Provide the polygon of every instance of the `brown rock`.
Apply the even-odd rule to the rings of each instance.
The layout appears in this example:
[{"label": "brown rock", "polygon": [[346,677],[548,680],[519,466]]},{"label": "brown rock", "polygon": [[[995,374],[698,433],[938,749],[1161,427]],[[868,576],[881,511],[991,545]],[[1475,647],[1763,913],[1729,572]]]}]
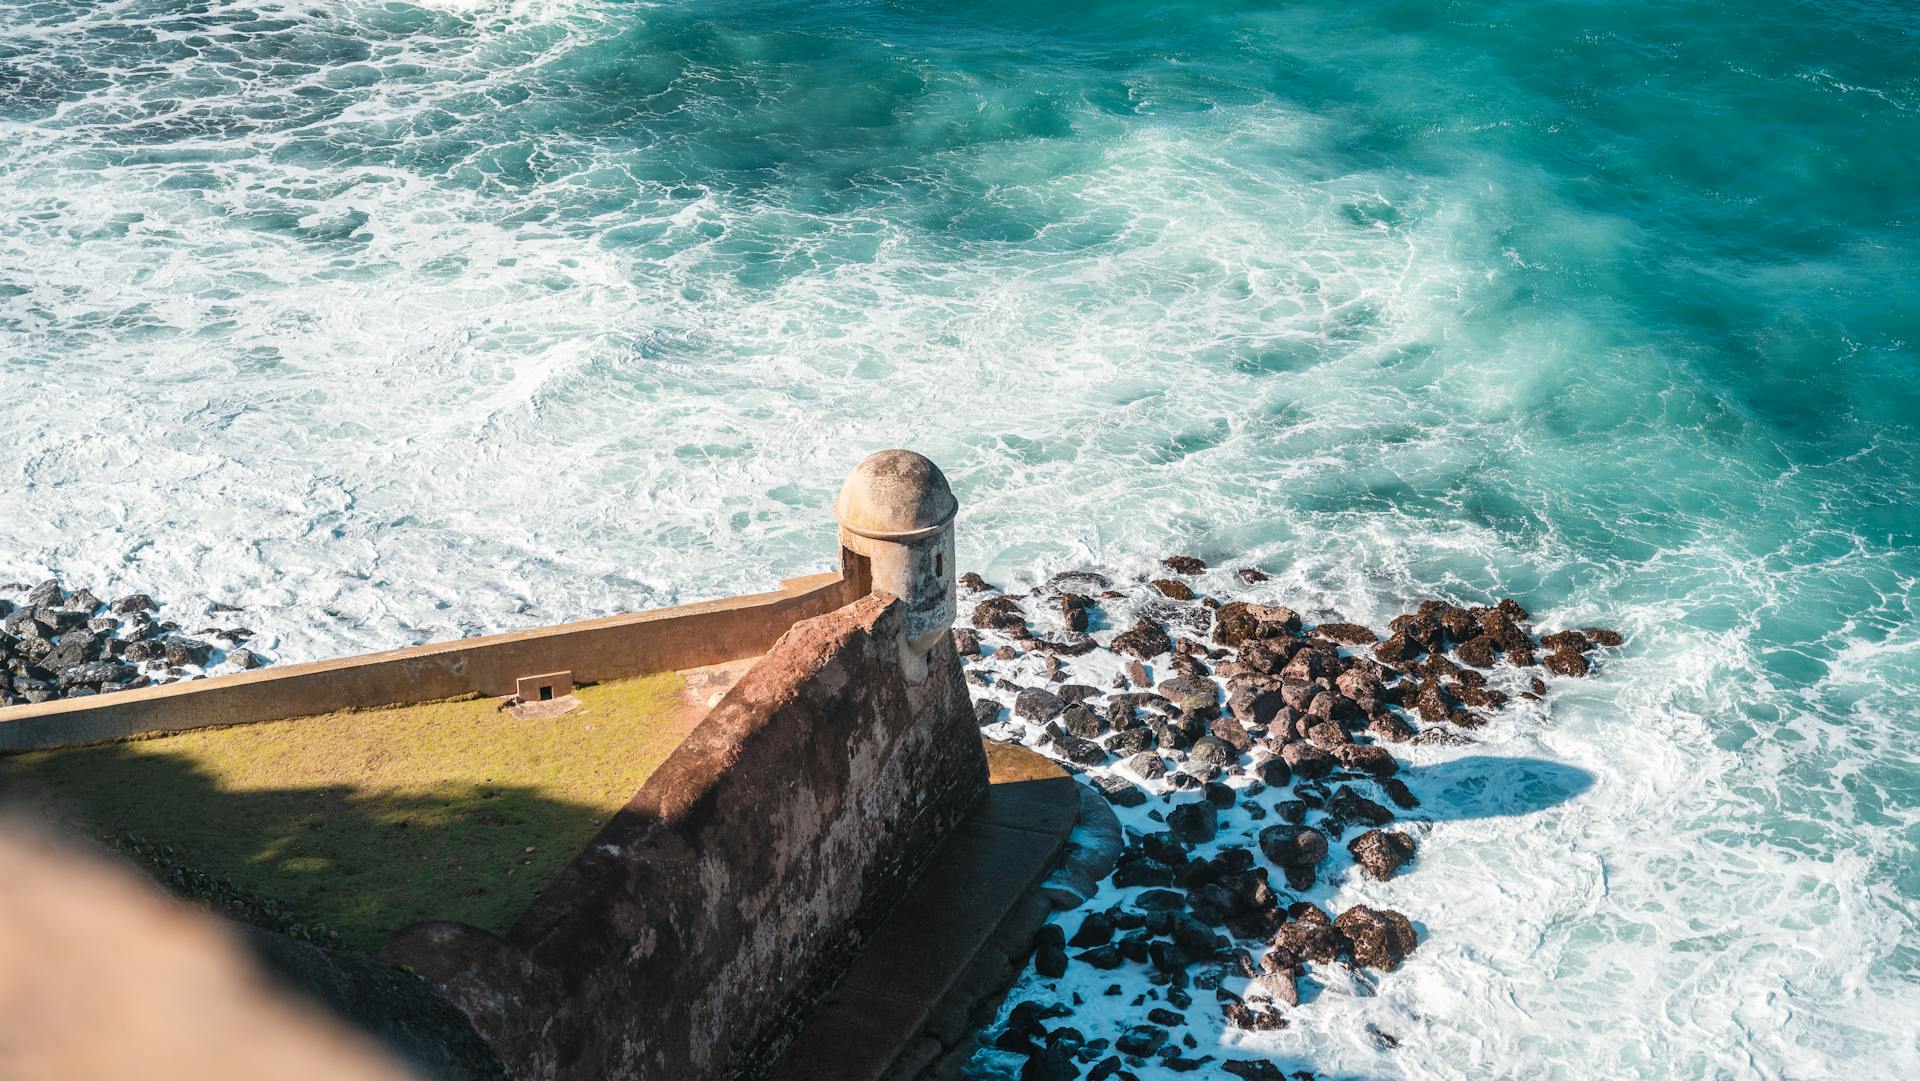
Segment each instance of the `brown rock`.
[{"label": "brown rock", "polygon": [[1111,646],[1115,651],[1127,654],[1143,661],[1171,652],[1173,644],[1165,629],[1156,623],[1143,617],[1135,622],[1133,628],[1115,637]]},{"label": "brown rock", "polygon": [[1244,754],[1252,749],[1251,737],[1239,721],[1234,716],[1221,716],[1213,719],[1208,726],[1211,735],[1232,747],[1237,753]]},{"label": "brown rock", "polygon": [[1361,796],[1350,787],[1341,786],[1328,801],[1327,810],[1330,817],[1340,823],[1359,824],[1378,827],[1388,824],[1393,820],[1392,812],[1380,804]]},{"label": "brown rock", "polygon": [[1415,735],[1414,731],[1408,723],[1397,715],[1390,712],[1382,711],[1370,716],[1367,731],[1377,739],[1388,742],[1403,742],[1413,739]]},{"label": "brown rock", "polygon": [[1064,619],[1069,629],[1075,632],[1086,632],[1090,623],[1090,610],[1093,604],[1092,599],[1080,594],[1064,593],[1059,598]]},{"label": "brown rock", "polygon": [[1380,746],[1347,744],[1330,749],[1338,762],[1347,769],[1365,773],[1376,778],[1393,776],[1398,770],[1398,764],[1390,752]]},{"label": "brown rock", "polygon": [[1373,654],[1379,661],[1388,664],[1403,664],[1419,656],[1423,649],[1409,637],[1396,633],[1374,647]]},{"label": "brown rock", "polygon": [[1148,584],[1162,595],[1171,599],[1184,601],[1194,599],[1195,595],[1192,589],[1183,582],[1172,579],[1155,579]]},{"label": "brown rock", "polygon": [[1303,742],[1290,742],[1283,747],[1281,755],[1295,776],[1305,779],[1314,779],[1325,777],[1334,768],[1336,761],[1329,752],[1311,743]]},{"label": "brown rock", "polygon": [[1586,676],[1590,670],[1590,665],[1586,657],[1580,653],[1570,650],[1551,652],[1542,664],[1550,672],[1557,675],[1580,677]]},{"label": "brown rock", "polygon": [[1235,574],[1243,583],[1251,585],[1265,582],[1269,580],[1271,576],[1256,568],[1247,567],[1236,570]]},{"label": "brown rock", "polygon": [[1521,606],[1517,601],[1511,598],[1506,598],[1498,602],[1495,609],[1514,621],[1527,621],[1530,617],[1528,611]]},{"label": "brown rock", "polygon": [[1498,644],[1488,635],[1481,634],[1462,643],[1455,649],[1456,656],[1464,663],[1480,669],[1489,669],[1494,666],[1501,650]]},{"label": "brown rock", "polygon": [[1230,1002],[1222,1005],[1222,1015],[1230,1026],[1237,1029],[1256,1031],[1269,1031],[1288,1027],[1289,1023],[1279,1011],[1268,1007],[1256,1007],[1244,1003]]},{"label": "brown rock", "polygon": [[1412,837],[1401,832],[1371,829],[1349,842],[1347,848],[1357,863],[1373,878],[1384,881],[1392,878],[1403,865],[1412,859],[1416,851],[1416,843]]},{"label": "brown rock", "polygon": [[1347,945],[1337,925],[1314,905],[1296,906],[1307,910],[1282,924],[1273,941],[1275,948],[1284,949],[1299,958],[1318,963],[1329,963],[1337,959]]},{"label": "brown rock", "polygon": [[1301,625],[1299,616],[1290,609],[1258,605],[1240,601],[1235,601],[1221,606],[1216,617],[1213,632],[1214,641],[1226,647],[1236,647],[1249,638],[1271,638],[1298,633]]},{"label": "brown rock", "polygon": [[1343,622],[1321,623],[1314,628],[1314,634],[1340,643],[1357,645],[1374,643],[1380,640],[1377,634],[1363,625]]},{"label": "brown rock", "polygon": [[1540,645],[1552,652],[1576,652],[1583,653],[1593,648],[1593,644],[1583,633],[1573,630],[1564,630],[1543,636],[1539,639]]},{"label": "brown rock", "polygon": [[1328,843],[1325,835],[1315,828],[1302,825],[1283,824],[1266,827],[1258,836],[1258,844],[1268,859],[1283,868],[1312,868],[1318,865],[1328,853]]},{"label": "brown rock", "polygon": [[1331,753],[1344,745],[1351,743],[1351,738],[1342,726],[1330,721],[1323,721],[1310,726],[1305,734],[1308,743]]},{"label": "brown rock", "polygon": [[1207,565],[1204,561],[1195,557],[1183,555],[1168,556],[1162,560],[1163,566],[1177,574],[1186,575],[1197,575],[1206,571]]},{"label": "brown rock", "polygon": [[969,594],[990,591],[994,589],[979,574],[970,571],[960,575],[958,579],[958,586]]},{"label": "brown rock", "polygon": [[1361,904],[1349,909],[1335,921],[1335,925],[1349,943],[1355,962],[1361,966],[1391,971],[1397,968],[1416,946],[1416,937],[1410,921],[1403,915],[1391,909],[1374,909]]},{"label": "brown rock", "polygon": [[1235,658],[1243,670],[1254,674],[1277,675],[1300,649],[1302,644],[1299,640],[1288,636],[1272,638],[1252,638],[1241,643]]},{"label": "brown rock", "polygon": [[1026,617],[1017,600],[1006,596],[998,596],[979,602],[972,614],[973,626],[980,629],[1026,630]]}]

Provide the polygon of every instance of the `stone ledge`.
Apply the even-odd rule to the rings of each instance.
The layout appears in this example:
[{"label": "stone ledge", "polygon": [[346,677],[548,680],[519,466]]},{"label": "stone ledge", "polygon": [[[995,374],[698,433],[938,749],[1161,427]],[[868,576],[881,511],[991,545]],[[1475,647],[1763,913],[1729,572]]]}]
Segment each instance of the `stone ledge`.
[{"label": "stone ledge", "polygon": [[1015,745],[986,744],[991,783],[985,800],[944,843],[918,884],[875,931],[835,991],[826,998],[768,1075],[769,1081],[903,1081],[949,1073],[948,1065],[964,1061],[984,1013],[991,1012],[1025,958],[1029,941],[1054,910],[1038,889],[1066,846],[1081,811],[1080,785],[1045,757]]}]

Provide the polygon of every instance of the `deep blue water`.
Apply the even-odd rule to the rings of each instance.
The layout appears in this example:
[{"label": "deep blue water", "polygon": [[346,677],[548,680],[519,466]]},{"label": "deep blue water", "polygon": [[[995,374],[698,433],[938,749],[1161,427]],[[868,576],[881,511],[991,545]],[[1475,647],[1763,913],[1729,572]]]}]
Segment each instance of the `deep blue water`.
[{"label": "deep blue water", "polygon": [[[728,3],[16,0],[0,16],[0,578],[43,574],[246,602],[266,648],[295,659],[758,588],[829,559],[828,500],[861,452],[908,443],[945,465],[963,498],[962,560],[1010,582],[1085,563],[1138,571],[1172,549],[1276,571],[1265,596],[1368,620],[1424,596],[1517,596],[1551,625],[1619,624],[1633,641],[1606,673],[1492,733],[1496,749],[1584,768],[1595,786],[1547,813],[1445,824],[1386,898],[1427,921],[1420,961],[1367,995],[1322,995],[1271,1047],[1331,1072],[1411,1078],[1920,1076],[1920,633],[1914,625],[1920,551],[1920,9],[1904,3]],[[1397,1052],[1357,1035],[1370,1019],[1403,1036]]]}]

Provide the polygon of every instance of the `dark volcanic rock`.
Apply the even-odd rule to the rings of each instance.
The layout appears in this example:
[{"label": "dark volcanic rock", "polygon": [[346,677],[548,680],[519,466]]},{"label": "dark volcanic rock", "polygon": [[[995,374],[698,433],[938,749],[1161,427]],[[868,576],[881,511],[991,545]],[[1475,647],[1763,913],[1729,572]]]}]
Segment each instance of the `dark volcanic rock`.
[{"label": "dark volcanic rock", "polygon": [[958,586],[969,594],[989,591],[993,589],[978,573],[969,571],[962,574],[958,577]]},{"label": "dark volcanic rock", "polygon": [[1361,966],[1390,971],[1396,969],[1417,944],[1415,933],[1409,920],[1397,911],[1357,905],[1343,913],[1334,924],[1349,942],[1355,962]]},{"label": "dark volcanic rock", "polygon": [[1092,599],[1082,594],[1068,592],[1062,593],[1059,599],[1063,617],[1068,627],[1075,632],[1083,632],[1088,629],[1090,622],[1090,612],[1094,603]]},{"label": "dark volcanic rock", "polygon": [[1303,867],[1310,868],[1318,865],[1327,855],[1328,845],[1325,835],[1312,827],[1288,824],[1265,827],[1259,834],[1259,846],[1268,859],[1283,868]]},{"label": "dark volcanic rock", "polygon": [[76,629],[61,635],[58,644],[40,660],[40,666],[55,673],[71,667],[99,659],[107,636]]},{"label": "dark volcanic rock", "polygon": [[1336,761],[1329,752],[1310,743],[1296,742],[1287,744],[1282,750],[1282,755],[1292,773],[1298,777],[1310,779],[1326,776],[1334,768]]},{"label": "dark volcanic rock", "polygon": [[1244,583],[1250,585],[1259,584],[1270,580],[1270,575],[1256,568],[1246,567],[1248,568],[1240,568],[1235,571],[1236,576]]},{"label": "dark volcanic rock", "polygon": [[1382,778],[1391,776],[1398,771],[1398,763],[1385,748],[1370,745],[1362,746],[1350,744],[1333,749],[1332,753],[1342,767]]},{"label": "dark volcanic rock", "polygon": [[1064,975],[1068,967],[1069,959],[1063,947],[1049,943],[1044,943],[1035,951],[1034,964],[1036,971],[1042,976],[1048,978],[1058,978]]},{"label": "dark volcanic rock", "polygon": [[1135,726],[1114,734],[1106,740],[1106,747],[1116,755],[1128,756],[1151,750],[1156,746],[1156,739],[1151,729]]},{"label": "dark volcanic rock", "polygon": [[69,666],[58,672],[58,686],[62,689],[132,681],[138,676],[138,671],[130,666],[113,662],[91,662]]},{"label": "dark volcanic rock", "polygon": [[1062,735],[1053,743],[1062,755],[1075,764],[1086,766],[1103,764],[1108,758],[1107,750],[1095,741],[1069,735]]},{"label": "dark volcanic rock", "polygon": [[1140,618],[1131,629],[1116,636],[1111,646],[1116,651],[1130,655],[1142,661],[1149,660],[1171,651],[1174,645],[1163,627],[1149,619]]},{"label": "dark volcanic rock", "polygon": [[1222,1016],[1231,1027],[1244,1030],[1261,1031],[1275,1030],[1288,1027],[1289,1022],[1279,1011],[1268,1007],[1256,1007],[1241,1003],[1228,1003],[1222,1006]]},{"label": "dark volcanic rock", "polygon": [[1358,824],[1377,826],[1389,824],[1393,819],[1392,812],[1383,806],[1358,794],[1351,787],[1341,786],[1328,801],[1327,808],[1328,813],[1336,824]]},{"label": "dark volcanic rock", "polygon": [[1590,663],[1583,654],[1569,649],[1550,653],[1542,663],[1548,671],[1557,675],[1579,677],[1587,675],[1590,669]]},{"label": "dark volcanic rock", "polygon": [[1230,745],[1212,736],[1206,736],[1194,742],[1189,754],[1194,761],[1223,768],[1236,763],[1239,753]]},{"label": "dark volcanic rock", "polygon": [[1111,774],[1106,774],[1092,778],[1092,785],[1110,802],[1117,806],[1126,807],[1142,806],[1146,801],[1146,794],[1139,788],[1124,778]]},{"label": "dark volcanic rock", "polygon": [[1363,625],[1341,622],[1319,624],[1314,629],[1314,634],[1343,644],[1358,645],[1374,644],[1380,640],[1377,634]]},{"label": "dark volcanic rock", "polygon": [[1186,575],[1197,575],[1205,572],[1207,565],[1204,561],[1192,556],[1180,555],[1166,557],[1162,562],[1163,566],[1177,574]]},{"label": "dark volcanic rock", "polygon": [[1236,647],[1250,638],[1269,638],[1298,634],[1301,626],[1300,617],[1290,609],[1282,607],[1271,607],[1236,601],[1223,605],[1216,614],[1213,632],[1214,641],[1223,646]]},{"label": "dark volcanic rock", "polygon": [[1249,675],[1279,675],[1291,659],[1305,645],[1300,640],[1289,636],[1270,638],[1253,638],[1243,641],[1238,648],[1236,659],[1242,671]]},{"label": "dark volcanic rock", "polygon": [[1210,735],[1233,748],[1236,753],[1247,753],[1253,748],[1252,740],[1244,726],[1233,716],[1219,716],[1209,722],[1208,729]]},{"label": "dark volcanic rock", "polygon": [[1391,879],[1401,866],[1413,858],[1417,845],[1411,836],[1399,832],[1371,829],[1349,842],[1347,848],[1357,863],[1374,878],[1380,880]]},{"label": "dark volcanic rock", "polygon": [[175,636],[164,640],[163,645],[167,663],[172,666],[197,665],[205,665],[211,656],[212,648],[210,644],[194,639]]},{"label": "dark volcanic rock", "polygon": [[1396,633],[1374,647],[1373,654],[1376,659],[1385,664],[1394,665],[1402,664],[1412,660],[1424,652],[1423,648],[1406,636]]},{"label": "dark volcanic rock", "polygon": [[972,612],[972,623],[975,628],[1014,631],[1026,630],[1026,618],[1023,610],[1016,599],[1004,595],[981,601]]},{"label": "dark volcanic rock", "polygon": [[1149,586],[1164,596],[1174,600],[1184,601],[1193,600],[1195,596],[1194,591],[1183,582],[1173,579],[1157,579],[1149,582]]},{"label": "dark volcanic rock", "polygon": [[1105,732],[1107,725],[1102,717],[1083,705],[1074,705],[1067,708],[1061,715],[1061,723],[1066,732],[1074,736],[1085,739],[1096,738]]},{"label": "dark volcanic rock", "polygon": [[111,611],[119,615],[131,615],[136,613],[157,611],[157,606],[151,596],[144,594],[131,594],[113,601],[110,606]]},{"label": "dark volcanic rock", "polygon": [[1218,703],[1218,686],[1210,679],[1191,675],[1161,682],[1156,690],[1182,711],[1193,712],[1207,709]]},{"label": "dark volcanic rock", "polygon": [[1157,780],[1165,776],[1167,772],[1166,760],[1157,755],[1148,753],[1137,753],[1125,760],[1124,765],[1137,775],[1147,780]]},{"label": "dark volcanic rock", "polygon": [[1488,669],[1493,668],[1501,651],[1500,646],[1489,636],[1483,634],[1465,641],[1456,648],[1456,656],[1464,663],[1480,669]]},{"label": "dark volcanic rock", "polygon": [[1215,837],[1218,826],[1218,810],[1212,803],[1203,800],[1178,805],[1167,816],[1168,831],[1176,840],[1189,845],[1205,843]]},{"label": "dark volcanic rock", "polygon": [[1284,705],[1283,697],[1277,688],[1245,684],[1241,684],[1233,689],[1229,696],[1227,706],[1232,715],[1246,726],[1261,727],[1270,724]]},{"label": "dark volcanic rock", "polygon": [[1033,723],[1044,723],[1060,715],[1063,708],[1061,700],[1055,695],[1047,691],[1036,688],[1021,691],[1016,697],[1013,706],[1013,712],[1016,716]]},{"label": "dark volcanic rock", "polygon": [[1391,801],[1398,807],[1402,809],[1414,809],[1420,806],[1419,801],[1404,782],[1396,778],[1388,778],[1380,781],[1382,789]]},{"label": "dark volcanic rock", "polygon": [[50,579],[39,584],[29,591],[25,598],[25,606],[51,608],[59,606],[65,601],[66,593],[58,581]]},{"label": "dark volcanic rock", "polygon": [[1068,944],[1077,948],[1087,948],[1105,945],[1112,941],[1115,931],[1115,925],[1113,917],[1105,911],[1094,911],[1087,915],[1074,935],[1068,940]]},{"label": "dark volcanic rock", "polygon": [[1370,716],[1367,732],[1378,739],[1388,742],[1404,742],[1414,738],[1415,734],[1413,729],[1405,720],[1390,712],[1383,711]]},{"label": "dark volcanic rock", "polygon": [[1290,919],[1282,924],[1273,941],[1274,948],[1285,950],[1301,959],[1318,963],[1329,963],[1337,959],[1348,945],[1336,924],[1322,911],[1314,905],[1301,904],[1289,910]]}]

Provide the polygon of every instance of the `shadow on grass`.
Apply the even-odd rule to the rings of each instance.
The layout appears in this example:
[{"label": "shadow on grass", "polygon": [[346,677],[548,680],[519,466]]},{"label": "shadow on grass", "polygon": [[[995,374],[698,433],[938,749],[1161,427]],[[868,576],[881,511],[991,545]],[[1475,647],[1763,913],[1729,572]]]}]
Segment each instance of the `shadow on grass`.
[{"label": "shadow on grass", "polygon": [[27,799],[67,825],[110,841],[128,834],[175,851],[183,873],[203,872],[278,903],[299,923],[330,928],[348,948],[374,953],[398,929],[425,919],[455,920],[496,932],[505,930],[610,817],[611,809],[554,799],[532,788],[488,785],[423,785],[407,792],[367,792],[346,786],[229,790],[191,758],[153,749],[155,745],[123,744],[0,758],[0,794]]}]

